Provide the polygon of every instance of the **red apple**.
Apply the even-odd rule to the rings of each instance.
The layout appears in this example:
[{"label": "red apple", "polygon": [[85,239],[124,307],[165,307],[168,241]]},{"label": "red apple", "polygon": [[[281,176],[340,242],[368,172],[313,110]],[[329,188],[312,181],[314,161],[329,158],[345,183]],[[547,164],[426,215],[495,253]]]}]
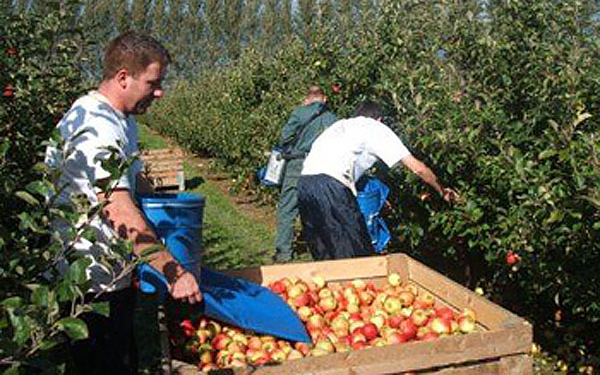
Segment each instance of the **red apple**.
[{"label": "red apple", "polygon": [[278,294],[281,294],[285,292],[286,291],[286,287],[282,280],[277,280],[270,285],[270,289],[274,292]]},{"label": "red apple", "polygon": [[394,316],[392,316],[388,317],[387,321],[387,325],[392,328],[397,328],[401,325],[400,324],[404,319],[402,316],[398,315]]},{"label": "red apple", "polygon": [[354,279],[351,283],[352,285],[356,291],[360,291],[365,290],[367,285],[365,281],[361,279]]},{"label": "red apple", "polygon": [[213,363],[214,359],[213,356],[213,352],[209,351],[204,351],[200,354],[199,358],[199,362],[200,364],[204,364]]},{"label": "red apple", "polygon": [[423,310],[421,309],[414,309],[410,317],[410,319],[414,324],[415,326],[419,327],[425,325],[427,321],[429,318],[428,314]]},{"label": "red apple", "polygon": [[287,290],[288,299],[289,298],[293,300],[294,300],[305,292],[302,287],[301,285],[297,284],[293,285]]},{"label": "red apple", "polygon": [[258,350],[262,348],[262,344],[263,344],[262,340],[257,336],[253,336],[248,339],[248,343],[247,345],[249,349],[251,349]]},{"label": "red apple", "polygon": [[214,336],[214,337],[211,342],[212,347],[216,350],[222,351],[226,349],[228,345],[232,342],[232,339],[224,333],[219,333]]},{"label": "red apple", "polygon": [[396,297],[388,297],[384,302],[383,307],[386,312],[391,315],[395,315],[399,313],[402,307],[402,304],[400,300]]},{"label": "red apple", "polygon": [[333,297],[333,293],[331,289],[327,288],[322,288],[322,289],[318,291],[318,296],[321,300],[322,299]]},{"label": "red apple", "polygon": [[333,344],[330,340],[326,339],[322,339],[320,340],[319,340],[315,343],[314,348],[322,349],[323,350],[329,353],[333,353],[335,350],[335,348]]},{"label": "red apple", "polygon": [[310,297],[307,293],[303,293],[294,299],[294,305],[297,307],[307,306],[310,302],[311,301]]},{"label": "red apple", "polygon": [[306,306],[302,306],[297,309],[297,313],[301,320],[304,322],[308,321],[308,320],[313,313],[312,309],[310,307]]},{"label": "red apple", "polygon": [[314,276],[313,278],[312,276],[312,281],[315,285],[316,289],[322,289],[326,284],[325,279],[321,276]]},{"label": "red apple", "polygon": [[297,342],[294,344],[294,348],[300,352],[303,356],[306,356],[310,351],[310,347],[307,343],[301,342]]},{"label": "red apple", "polygon": [[432,307],[435,301],[435,298],[431,293],[427,292],[423,292],[418,295],[417,295],[415,303],[418,301],[425,306]]},{"label": "red apple", "polygon": [[354,341],[356,342],[352,342],[351,347],[355,350],[359,350],[363,349],[367,347],[367,345],[366,341]]},{"label": "red apple", "polygon": [[373,323],[366,323],[362,328],[362,332],[368,341],[375,339],[378,335],[379,331],[378,327]]},{"label": "red apple", "polygon": [[375,297],[375,296],[372,291],[366,290],[359,292],[359,297],[360,303],[361,305],[366,306],[370,305],[373,301]]},{"label": "red apple", "polygon": [[[337,302],[333,296],[329,296],[329,297],[322,298],[319,302],[319,306],[325,311],[331,311],[335,310],[337,306]],[[323,289],[321,290],[325,290],[327,289]]]},{"label": "red apple", "polygon": [[468,333],[474,331],[476,327],[476,323],[474,319],[469,315],[464,315],[466,316],[463,316],[458,319],[458,323],[460,331],[464,333]]},{"label": "red apple", "polygon": [[448,307],[445,307],[441,308],[435,309],[435,315],[441,318],[448,320],[452,320],[455,318],[453,310]]},{"label": "red apple", "polygon": [[14,96],[14,92],[15,90],[13,86],[9,84],[7,84],[4,88],[2,96],[5,97],[9,98]]},{"label": "red apple", "polygon": [[323,316],[322,315],[314,314],[315,315],[311,315],[306,323],[307,330],[308,329],[320,329],[325,326],[325,320]]},{"label": "red apple", "polygon": [[348,311],[350,313],[357,313],[360,311],[360,307],[358,304],[352,303],[348,303],[348,304],[346,307],[346,311]]},{"label": "red apple", "polygon": [[431,329],[434,332],[438,334],[449,334],[452,330],[452,328],[449,320],[442,318],[438,317],[434,317],[429,323],[428,325]]},{"label": "red apple", "polygon": [[412,305],[415,299],[415,296],[411,291],[405,290],[399,293],[397,297],[400,301],[403,307],[406,307]]},{"label": "red apple", "polygon": [[336,82],[331,85],[331,89],[333,94],[336,95],[340,94],[342,90],[342,85],[339,83]]},{"label": "red apple", "polygon": [[271,358],[274,362],[279,363],[280,363],[287,359],[287,355],[283,350],[279,349],[275,349],[271,354]]},{"label": "red apple", "polygon": [[507,265],[511,266],[519,262],[521,259],[519,255],[511,251],[508,251],[506,255],[506,261]]},{"label": "red apple", "polygon": [[418,326],[414,324],[413,320],[407,319],[401,322],[399,326],[400,331],[405,335],[406,335],[407,339],[411,339],[415,337],[417,334]]},{"label": "red apple", "polygon": [[278,347],[277,343],[273,340],[266,340],[268,341],[263,341],[262,344],[261,349],[264,351],[268,353],[271,353],[275,351]]},{"label": "red apple", "polygon": [[403,343],[409,340],[408,335],[402,334],[401,332],[395,331],[397,332],[392,332],[387,335],[386,338],[386,343],[390,345]]},{"label": "red apple", "polygon": [[391,273],[390,275],[389,273],[387,280],[389,285],[393,286],[397,286],[401,285],[402,280],[399,274],[397,273]]},{"label": "red apple", "polygon": [[340,316],[339,316],[332,320],[330,325],[332,329],[338,333],[341,332],[345,332],[346,335],[349,331],[350,324],[348,320]]},{"label": "red apple", "polygon": [[379,329],[380,329],[385,325],[386,321],[386,316],[385,316],[381,314],[376,314],[372,316],[371,316],[369,320],[369,322],[373,324]]},{"label": "red apple", "polygon": [[198,329],[196,332],[196,336],[199,343],[202,344],[203,344],[209,341],[210,339],[210,333],[208,330],[204,329]]},{"label": "red apple", "polygon": [[354,320],[350,322],[349,331],[353,335],[355,331],[359,330],[363,329],[362,328],[365,324],[365,322],[361,320]]}]

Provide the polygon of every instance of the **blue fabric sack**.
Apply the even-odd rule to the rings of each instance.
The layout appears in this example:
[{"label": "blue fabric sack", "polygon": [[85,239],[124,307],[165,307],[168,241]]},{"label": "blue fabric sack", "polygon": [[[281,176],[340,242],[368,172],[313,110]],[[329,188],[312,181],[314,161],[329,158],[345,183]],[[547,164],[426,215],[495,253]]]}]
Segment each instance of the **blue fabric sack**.
[{"label": "blue fabric sack", "polygon": [[367,226],[374,250],[378,253],[381,253],[391,238],[390,233],[384,220],[380,215],[380,211],[384,206],[389,193],[389,188],[380,180],[374,177],[363,177],[357,185],[357,198],[359,205]]}]

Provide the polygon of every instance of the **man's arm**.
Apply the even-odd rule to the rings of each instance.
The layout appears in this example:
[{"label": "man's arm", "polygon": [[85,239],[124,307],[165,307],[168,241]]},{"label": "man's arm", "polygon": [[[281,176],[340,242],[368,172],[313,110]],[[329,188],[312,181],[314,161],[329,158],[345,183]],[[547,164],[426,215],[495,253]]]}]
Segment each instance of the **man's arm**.
[{"label": "man's arm", "polygon": [[433,171],[422,162],[413,156],[409,155],[399,161],[410,170],[421,178],[425,182],[435,189],[447,202],[451,202],[455,200],[458,195],[453,189],[448,188],[444,188],[437,180],[437,178]]},{"label": "man's arm", "polygon": [[[118,189],[109,196],[108,201],[103,210],[104,217],[121,238],[133,242],[133,250],[135,254],[140,255],[144,249],[161,243],[154,232],[148,225],[141,212],[132,199],[129,191],[124,189]],[[193,275],[185,270],[172,256],[166,249],[149,255],[149,261],[150,265],[164,274],[171,286],[170,292],[174,299],[186,299],[191,303],[201,302],[202,298],[198,283]],[[97,195],[100,201],[106,200],[106,196],[102,193]]]},{"label": "man's arm", "polygon": [[283,126],[279,142],[280,147],[281,146],[291,141],[295,136],[301,124],[299,116],[297,114],[297,109],[293,111],[288,120],[284,126]]}]

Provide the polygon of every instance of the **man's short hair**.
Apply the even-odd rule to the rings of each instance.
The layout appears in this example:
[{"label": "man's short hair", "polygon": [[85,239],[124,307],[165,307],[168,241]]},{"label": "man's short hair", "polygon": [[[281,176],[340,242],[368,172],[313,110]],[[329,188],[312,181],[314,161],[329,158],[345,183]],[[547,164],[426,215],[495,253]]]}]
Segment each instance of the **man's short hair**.
[{"label": "man's short hair", "polygon": [[169,53],[157,40],[146,34],[132,30],[123,33],[111,41],[106,48],[103,61],[103,80],[112,78],[121,69],[127,69],[131,75],[135,77],[145,71],[148,66],[153,63],[158,62],[162,67],[166,67],[171,61]]},{"label": "man's short hair", "polygon": [[380,105],[373,101],[369,100],[365,100],[359,104],[355,110],[354,115],[356,117],[361,116],[373,118],[379,118],[383,117],[383,112]]}]

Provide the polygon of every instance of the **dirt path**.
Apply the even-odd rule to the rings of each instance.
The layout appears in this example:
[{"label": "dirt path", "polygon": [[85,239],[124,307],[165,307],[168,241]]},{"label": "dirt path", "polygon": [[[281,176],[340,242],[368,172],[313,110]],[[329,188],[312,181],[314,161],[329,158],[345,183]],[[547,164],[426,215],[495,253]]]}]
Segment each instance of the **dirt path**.
[{"label": "dirt path", "polygon": [[214,159],[196,156],[188,152],[184,158],[193,172],[194,176],[186,176],[186,180],[196,177],[200,177],[211,182],[229,201],[233,205],[244,215],[264,224],[265,226],[274,231],[276,230],[276,208],[269,205],[259,203],[257,198],[249,193],[233,193],[233,182],[225,174],[216,172],[211,166]]},{"label": "dirt path", "polygon": [[[185,178],[186,182],[191,180],[191,184],[187,184],[186,189],[195,185],[194,181],[202,183],[203,180],[210,181],[227,200],[243,215],[263,224],[272,231],[276,231],[276,210],[273,205],[261,204],[256,197],[248,193],[233,193],[233,183],[230,178],[223,173],[218,172],[210,166],[213,165],[213,159],[195,155],[188,151],[184,152],[185,157],[184,162],[187,166]],[[179,148],[179,146],[175,141],[164,136],[154,131],[148,126],[142,125],[140,130],[144,133],[144,137],[149,144],[149,148]]]}]

